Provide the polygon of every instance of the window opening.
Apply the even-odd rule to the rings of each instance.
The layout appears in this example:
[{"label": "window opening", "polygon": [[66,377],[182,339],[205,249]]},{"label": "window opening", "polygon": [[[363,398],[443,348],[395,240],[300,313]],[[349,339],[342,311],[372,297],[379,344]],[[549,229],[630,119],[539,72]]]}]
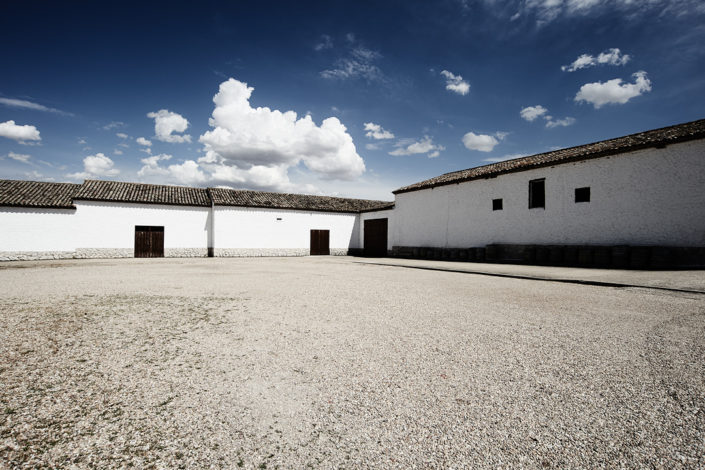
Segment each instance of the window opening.
[{"label": "window opening", "polygon": [[529,208],[545,208],[545,179],[537,179],[529,182]]},{"label": "window opening", "polygon": [[588,202],[590,202],[590,187],[582,187],[580,188],[576,188],[575,191],[575,203]]}]

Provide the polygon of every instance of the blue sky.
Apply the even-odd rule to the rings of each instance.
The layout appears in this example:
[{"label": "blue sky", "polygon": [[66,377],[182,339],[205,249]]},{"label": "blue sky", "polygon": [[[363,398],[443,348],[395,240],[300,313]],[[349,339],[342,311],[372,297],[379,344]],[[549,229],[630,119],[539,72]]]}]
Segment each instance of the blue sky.
[{"label": "blue sky", "polygon": [[0,18],[0,178],[79,182],[87,178],[300,192],[391,200],[393,189],[451,171],[698,119],[705,118],[705,4],[698,0],[452,0],[428,2],[198,2],[191,5],[144,3],[8,4]]}]

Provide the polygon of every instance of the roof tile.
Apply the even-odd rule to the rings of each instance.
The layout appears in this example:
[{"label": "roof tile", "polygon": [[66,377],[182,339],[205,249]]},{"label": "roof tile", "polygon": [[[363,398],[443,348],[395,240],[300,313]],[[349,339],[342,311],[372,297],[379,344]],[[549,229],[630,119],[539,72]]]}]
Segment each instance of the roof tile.
[{"label": "roof tile", "polygon": [[409,192],[499,175],[559,164],[613,155],[651,147],[659,147],[674,143],[705,138],[705,119],[648,131],[589,144],[539,154],[449,173],[397,189],[394,194]]},{"label": "roof tile", "polygon": [[43,208],[75,208],[72,202],[73,197],[82,186],[78,184],[7,180],[0,180],[0,206],[30,207]]},{"label": "roof tile", "polygon": [[95,180],[86,180],[74,198],[76,200],[84,200],[114,202],[143,203],[210,207],[210,201],[206,189],[202,188],[134,183]]},{"label": "roof tile", "polygon": [[343,212],[357,212],[393,208],[394,202],[382,201],[305,195],[243,190],[237,190],[221,188],[209,188],[215,205],[285,209],[292,209],[316,211]]}]

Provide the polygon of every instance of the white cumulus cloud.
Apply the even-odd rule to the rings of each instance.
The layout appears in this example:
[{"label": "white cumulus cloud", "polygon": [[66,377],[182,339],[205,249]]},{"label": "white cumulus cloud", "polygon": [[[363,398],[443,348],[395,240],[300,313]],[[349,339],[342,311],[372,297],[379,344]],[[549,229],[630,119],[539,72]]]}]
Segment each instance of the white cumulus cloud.
[{"label": "white cumulus cloud", "polygon": [[165,109],[162,109],[156,112],[147,113],[147,117],[155,119],[155,137],[159,140],[164,142],[175,143],[191,142],[191,136],[187,134],[179,135],[188,129],[189,121],[179,114]]},{"label": "white cumulus cloud", "polygon": [[214,180],[223,184],[234,183],[254,188],[287,190],[293,188],[288,178],[288,169],[302,163],[310,170],[326,179],[354,180],[365,171],[365,165],[344,125],[335,117],[326,118],[317,126],[309,114],[299,118],[296,112],[273,110],[267,107],[253,108],[249,102],[253,87],[232,78],[220,84],[219,91],[214,97],[215,108],[209,121],[213,129],[200,136],[199,141],[205,145],[206,155],[198,160],[202,167],[211,172]]},{"label": "white cumulus cloud", "polygon": [[123,133],[119,132],[121,133],[116,133],[116,136],[122,139],[127,139],[130,137],[127,134]]},{"label": "white cumulus cloud", "polygon": [[0,123],[0,136],[15,140],[22,144],[27,143],[27,141],[41,141],[40,133],[35,126],[29,125],[17,125],[13,119],[5,122]]},{"label": "white cumulus cloud", "polygon": [[446,79],[446,89],[448,90],[464,96],[468,94],[470,89],[470,85],[467,81],[463,80],[462,76],[453,74],[450,71],[444,70],[440,72]]},{"label": "white cumulus cloud", "polygon": [[644,93],[651,91],[651,82],[644,71],[639,71],[632,75],[635,79],[634,83],[623,83],[622,79],[616,78],[603,83],[597,82],[584,84],[573,99],[577,102],[586,102],[592,104],[596,110],[607,104],[624,104],[633,98],[641,95]]},{"label": "white cumulus cloud", "polygon": [[76,179],[86,179],[104,177],[110,177],[115,176],[121,172],[118,169],[114,168],[114,162],[102,153],[97,153],[97,154],[85,157],[83,160],[84,167],[84,171],[67,175],[68,177]]},{"label": "white cumulus cloud", "polygon": [[617,66],[626,64],[631,58],[628,54],[622,54],[619,48],[612,48],[595,56],[588,54],[581,54],[572,64],[561,66],[561,70],[571,72],[581,69],[591,67],[598,65],[613,65]]},{"label": "white cumulus cloud", "polygon": [[168,165],[168,170],[173,179],[178,182],[187,185],[200,185],[206,182],[208,178],[204,172],[200,168],[197,162],[192,160],[188,160],[180,164]]},{"label": "white cumulus cloud", "polygon": [[505,132],[496,132],[495,135],[476,134],[472,132],[468,132],[463,136],[462,141],[465,147],[470,150],[475,150],[485,152],[491,152],[497,144],[509,134]]},{"label": "white cumulus cloud", "polygon": [[419,154],[426,154],[430,158],[434,158],[439,156],[441,151],[445,150],[445,147],[433,143],[432,138],[428,136],[424,136],[424,138],[418,141],[411,139],[402,139],[394,145],[398,148],[388,153],[391,155],[396,156],[401,156]]},{"label": "white cumulus cloud", "polygon": [[525,120],[531,122],[548,112],[546,108],[540,105],[530,106],[521,109],[520,116]]},{"label": "white cumulus cloud", "polygon": [[172,159],[172,155],[166,154],[159,154],[161,155],[156,155],[148,157],[141,159],[142,164],[146,167],[156,167],[159,161],[164,161]]},{"label": "white cumulus cloud", "polygon": [[143,137],[139,137],[136,139],[136,143],[137,143],[140,145],[148,147],[151,147],[152,143],[152,142],[147,139]]},{"label": "white cumulus cloud", "polygon": [[365,135],[370,138],[378,140],[388,139],[392,139],[395,137],[393,133],[389,131],[382,128],[381,125],[370,122],[364,124],[364,130],[367,131]]},{"label": "white cumulus cloud", "polygon": [[202,171],[197,162],[192,160],[188,160],[180,164],[174,164],[163,167],[159,165],[159,162],[171,160],[173,157],[167,154],[160,154],[141,159],[143,166],[137,173],[141,180],[148,180],[162,183],[166,180],[167,182],[188,185],[200,185],[208,181],[207,175]]}]

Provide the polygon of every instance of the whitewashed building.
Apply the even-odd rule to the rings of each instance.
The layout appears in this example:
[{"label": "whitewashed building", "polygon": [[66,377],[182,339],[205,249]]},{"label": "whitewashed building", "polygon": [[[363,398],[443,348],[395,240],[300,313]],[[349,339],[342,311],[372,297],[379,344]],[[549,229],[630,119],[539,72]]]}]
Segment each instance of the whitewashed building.
[{"label": "whitewashed building", "polygon": [[390,235],[397,254],[409,256],[458,258],[538,263],[644,267],[649,264],[655,267],[677,264],[705,264],[702,249],[705,245],[705,120],[693,122],[450,173],[395,190],[394,224]]},{"label": "whitewashed building", "polygon": [[445,174],[395,190],[395,203],[390,202],[214,188],[196,188],[87,180],[82,185],[0,180],[0,259],[160,256],[300,256],[312,254],[357,254],[482,261],[616,267],[705,266],[705,119],[632,135]]}]

